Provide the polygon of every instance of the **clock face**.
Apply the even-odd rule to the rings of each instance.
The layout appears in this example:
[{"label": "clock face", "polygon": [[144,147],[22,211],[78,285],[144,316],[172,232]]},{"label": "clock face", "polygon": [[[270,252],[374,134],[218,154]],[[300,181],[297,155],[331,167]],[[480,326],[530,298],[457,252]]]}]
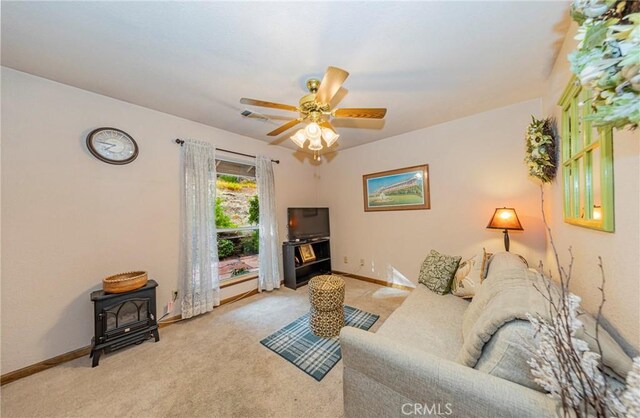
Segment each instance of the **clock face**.
[{"label": "clock face", "polygon": [[138,156],[138,147],[133,138],[123,131],[113,128],[100,128],[91,132],[87,138],[87,145],[90,152],[97,158],[105,162],[113,164],[126,164],[132,162]]}]

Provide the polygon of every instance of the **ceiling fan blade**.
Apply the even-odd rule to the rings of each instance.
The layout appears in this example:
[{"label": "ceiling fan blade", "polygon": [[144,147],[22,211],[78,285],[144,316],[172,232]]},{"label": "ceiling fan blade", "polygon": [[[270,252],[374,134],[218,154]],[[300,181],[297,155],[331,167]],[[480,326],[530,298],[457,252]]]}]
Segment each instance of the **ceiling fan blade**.
[{"label": "ceiling fan blade", "polygon": [[276,136],[290,129],[295,126],[301,122],[301,119],[294,119],[284,124],[272,131],[267,134],[269,136]]},{"label": "ceiling fan blade", "polygon": [[387,109],[385,108],[341,108],[343,109],[338,109],[333,112],[333,116],[337,118],[360,118],[381,119],[385,117]]},{"label": "ceiling fan blade", "polygon": [[320,126],[330,129],[334,132],[338,132],[336,130],[330,122],[325,120],[320,123]]},{"label": "ceiling fan blade", "polygon": [[293,111],[297,112],[299,110],[295,106],[259,100],[247,98],[241,98],[240,103],[249,105],[265,107],[286,110]]},{"label": "ceiling fan blade", "polygon": [[349,73],[339,68],[329,66],[321,82],[316,95],[316,101],[325,104],[329,104],[334,95],[337,93],[341,86],[349,75]]}]

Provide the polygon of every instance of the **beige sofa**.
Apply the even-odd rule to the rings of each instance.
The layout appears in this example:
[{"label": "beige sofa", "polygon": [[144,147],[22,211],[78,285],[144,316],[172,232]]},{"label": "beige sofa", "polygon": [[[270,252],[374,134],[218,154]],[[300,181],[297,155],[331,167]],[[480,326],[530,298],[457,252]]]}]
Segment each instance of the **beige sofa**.
[{"label": "beige sofa", "polygon": [[[470,303],[453,295],[437,295],[422,285],[418,285],[399,308],[389,317],[375,334],[350,327],[343,328],[340,335],[344,365],[344,409],[346,418],[423,416],[533,418],[560,416],[561,412],[558,404],[541,392],[457,363],[455,360],[462,346],[462,317]],[[518,335],[518,320],[509,325],[505,325],[502,329],[515,329],[511,336]],[[522,363],[512,367],[528,367]],[[479,363],[485,355],[484,350]]]}]

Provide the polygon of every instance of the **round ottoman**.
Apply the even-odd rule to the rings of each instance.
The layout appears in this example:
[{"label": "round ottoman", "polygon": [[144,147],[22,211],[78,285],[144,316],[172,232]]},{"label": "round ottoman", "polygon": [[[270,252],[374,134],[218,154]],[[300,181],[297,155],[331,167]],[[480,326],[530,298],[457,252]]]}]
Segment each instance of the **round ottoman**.
[{"label": "round ottoman", "polygon": [[344,311],[343,306],[345,290],[345,285],[344,281],[340,276],[332,275],[321,275],[313,278],[308,282],[309,290],[309,299],[311,307],[310,314],[310,327],[312,332],[317,336],[327,338],[337,336],[344,325]]}]

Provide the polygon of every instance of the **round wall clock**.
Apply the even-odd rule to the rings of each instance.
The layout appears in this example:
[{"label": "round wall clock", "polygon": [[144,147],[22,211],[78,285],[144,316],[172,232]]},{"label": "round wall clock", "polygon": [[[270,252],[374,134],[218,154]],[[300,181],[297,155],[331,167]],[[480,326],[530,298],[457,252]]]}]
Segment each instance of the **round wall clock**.
[{"label": "round wall clock", "polygon": [[124,131],[114,128],[103,127],[94,130],[88,134],[86,142],[88,148],[92,155],[104,162],[111,164],[121,165],[131,163],[138,155],[138,146],[134,139]]}]

